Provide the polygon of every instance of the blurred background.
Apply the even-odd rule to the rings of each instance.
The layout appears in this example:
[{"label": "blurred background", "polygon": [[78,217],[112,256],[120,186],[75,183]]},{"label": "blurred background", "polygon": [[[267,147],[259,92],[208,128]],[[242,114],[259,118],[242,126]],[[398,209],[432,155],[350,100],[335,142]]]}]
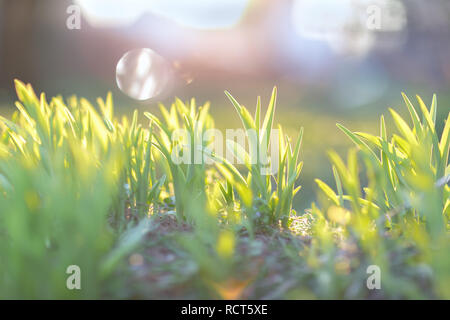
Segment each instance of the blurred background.
[{"label": "blurred background", "polygon": [[0,108],[3,115],[11,113],[14,109],[15,93],[13,87],[13,78],[32,83],[37,92],[46,91],[48,96],[60,94],[67,96],[74,94],[94,100],[112,90],[118,114],[129,114],[136,108],[158,114],[157,102],[170,104],[176,96],[186,100],[196,96],[198,103],[212,101],[211,111],[219,129],[240,127],[238,116],[222,92],[227,89],[243,104],[253,110],[258,95],[262,96],[263,106],[267,105],[272,87],[278,85],[279,93],[276,118],[294,138],[300,126],[305,128],[302,156],[305,164],[301,178],[303,189],[297,198],[296,209],[300,211],[310,206],[316,189],[312,179],[317,177],[329,182],[333,179],[326,153],[329,149],[341,150],[350,144],[334,124],[339,121],[354,131],[362,130],[377,134],[379,117],[391,106],[406,114],[399,92],[404,91],[412,98],[417,93],[430,103],[433,92],[438,94],[438,130],[442,130],[444,119],[450,109],[450,0],[156,0],[0,0]]}]

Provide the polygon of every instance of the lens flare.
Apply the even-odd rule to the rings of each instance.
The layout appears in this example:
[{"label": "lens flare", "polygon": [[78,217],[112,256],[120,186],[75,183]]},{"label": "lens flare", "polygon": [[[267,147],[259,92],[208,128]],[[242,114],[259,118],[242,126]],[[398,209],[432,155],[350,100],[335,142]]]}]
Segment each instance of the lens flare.
[{"label": "lens flare", "polygon": [[121,91],[132,98],[138,100],[147,100],[156,97],[166,90],[172,78],[172,71],[168,62],[161,56],[156,53],[152,50],[147,48],[132,50],[124,54],[117,64],[116,71],[116,82]]}]

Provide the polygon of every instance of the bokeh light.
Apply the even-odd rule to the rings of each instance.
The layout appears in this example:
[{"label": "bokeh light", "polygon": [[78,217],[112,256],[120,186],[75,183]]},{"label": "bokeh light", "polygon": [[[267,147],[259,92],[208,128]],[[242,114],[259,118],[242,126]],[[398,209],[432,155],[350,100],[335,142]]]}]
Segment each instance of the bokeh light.
[{"label": "bokeh light", "polygon": [[172,71],[167,61],[152,50],[147,48],[131,50],[124,55],[119,61],[116,68],[116,81],[120,90],[132,98],[139,100],[147,100],[155,97],[161,94],[168,86],[172,78]]}]

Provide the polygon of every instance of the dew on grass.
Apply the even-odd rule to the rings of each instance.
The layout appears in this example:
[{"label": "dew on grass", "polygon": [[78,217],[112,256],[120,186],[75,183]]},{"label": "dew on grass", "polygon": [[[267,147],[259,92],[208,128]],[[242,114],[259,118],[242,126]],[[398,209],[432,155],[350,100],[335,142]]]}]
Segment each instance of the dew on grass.
[{"label": "dew on grass", "polygon": [[146,48],[130,50],[122,56],[117,65],[116,70],[116,82],[121,91],[130,97],[137,100],[147,100],[155,97],[161,94],[168,87],[171,77],[172,72],[169,64],[166,59],[156,53],[153,50]]}]

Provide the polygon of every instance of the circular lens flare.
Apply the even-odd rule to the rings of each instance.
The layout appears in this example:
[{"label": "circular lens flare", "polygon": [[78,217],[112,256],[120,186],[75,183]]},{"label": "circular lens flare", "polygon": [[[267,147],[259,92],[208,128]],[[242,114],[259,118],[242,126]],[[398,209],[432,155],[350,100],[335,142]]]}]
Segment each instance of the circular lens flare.
[{"label": "circular lens flare", "polygon": [[122,56],[117,65],[116,70],[116,81],[120,90],[130,97],[137,100],[147,100],[155,97],[161,94],[168,86],[170,82],[172,73],[169,63],[161,56],[156,53],[152,50],[147,48],[142,48],[129,51]]}]

